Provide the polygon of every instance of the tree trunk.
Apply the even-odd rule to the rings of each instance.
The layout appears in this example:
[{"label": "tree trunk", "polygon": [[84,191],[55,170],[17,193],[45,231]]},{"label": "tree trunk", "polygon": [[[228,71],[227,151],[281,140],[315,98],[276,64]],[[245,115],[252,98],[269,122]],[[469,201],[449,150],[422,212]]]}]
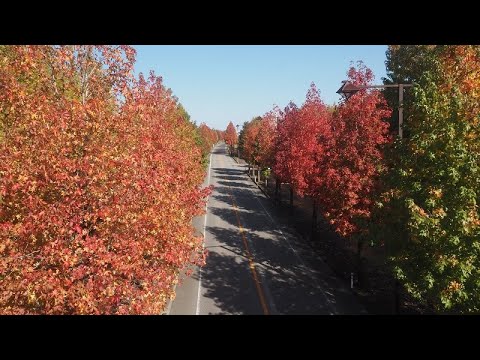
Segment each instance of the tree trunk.
[{"label": "tree trunk", "polygon": [[260,185],[261,179],[261,169],[259,165],[258,170],[258,182]]},{"label": "tree trunk", "polygon": [[394,288],[394,313],[396,314],[400,314],[400,283],[398,279],[395,279]]},{"label": "tree trunk", "polygon": [[293,188],[291,184],[290,185],[290,212],[292,215],[293,211]]},{"label": "tree trunk", "polygon": [[316,236],[317,224],[317,206],[315,198],[313,201],[312,221],[312,240],[314,240]]},{"label": "tree trunk", "polygon": [[362,269],[361,252],[363,244],[363,240],[362,239],[358,239],[357,242],[357,278],[358,286],[360,286],[360,281],[362,274]]},{"label": "tree trunk", "polygon": [[277,191],[278,199],[278,203],[280,207],[282,203],[281,199],[282,200],[281,184],[281,180],[277,179],[276,182],[277,180],[277,185],[278,189]]},{"label": "tree trunk", "polygon": [[278,202],[278,196],[279,192],[278,190],[279,186],[279,182],[278,178],[275,178],[275,194],[274,196],[275,202]]}]

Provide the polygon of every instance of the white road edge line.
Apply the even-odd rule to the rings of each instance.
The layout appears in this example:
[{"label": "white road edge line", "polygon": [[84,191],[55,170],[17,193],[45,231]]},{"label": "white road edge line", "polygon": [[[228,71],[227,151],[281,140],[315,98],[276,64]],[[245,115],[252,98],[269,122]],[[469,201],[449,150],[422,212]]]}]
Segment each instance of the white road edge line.
[{"label": "white road edge line", "polygon": [[[197,295],[196,311],[195,315],[199,315],[200,307],[201,285],[202,275],[201,271],[201,267],[199,267],[199,279]],[[204,232],[204,240],[202,245],[202,249],[206,248],[205,247],[206,235],[206,227],[208,211],[208,196],[207,198],[205,208]],[[209,169],[207,179],[207,186],[211,185],[210,184],[210,174],[212,161],[212,157],[213,153],[211,153],[210,156],[209,165]],[[215,147],[211,150],[213,151]]]}]

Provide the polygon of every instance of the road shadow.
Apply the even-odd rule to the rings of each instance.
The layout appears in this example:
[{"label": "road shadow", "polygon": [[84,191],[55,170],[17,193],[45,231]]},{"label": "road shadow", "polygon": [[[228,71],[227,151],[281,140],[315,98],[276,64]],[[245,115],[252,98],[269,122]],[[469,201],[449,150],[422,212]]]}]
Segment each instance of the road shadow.
[{"label": "road shadow", "polygon": [[[258,295],[248,263],[245,247],[238,225],[239,220],[244,230],[244,234],[257,264],[257,270],[265,284],[264,288],[269,289],[267,297],[273,300],[277,314],[360,314],[362,310],[355,300],[352,293],[347,289],[322,260],[316,257],[311,248],[295,239],[296,234],[281,229],[270,219],[262,209],[256,194],[251,190],[256,188],[247,175],[244,169],[236,169],[221,167],[212,167],[212,174],[217,180],[214,192],[211,196],[220,203],[216,206],[209,206],[208,212],[228,223],[229,227],[206,226],[206,234],[216,239],[217,246],[210,248],[206,266],[202,270],[202,287],[205,291],[204,296],[213,300],[220,313],[241,314],[253,314],[262,313]],[[282,229],[285,224],[285,218],[279,214],[283,222]],[[238,215],[232,207],[234,200]]]},{"label": "road shadow", "polygon": [[[255,284],[251,275],[247,259],[244,255],[238,256],[235,254],[230,255],[225,252],[220,253],[211,248],[205,248],[208,252],[207,265],[202,268],[201,273],[201,280],[203,297],[213,301],[217,310],[215,314],[262,315],[263,313],[260,302],[255,300],[258,298],[256,291]],[[212,312],[207,313],[212,315]]]},{"label": "road shadow", "polygon": [[[344,285],[350,286],[351,274],[354,273],[354,284],[357,300],[363,304],[371,314],[391,314],[395,312],[394,280],[389,270],[384,256],[378,254],[382,249],[365,245],[362,250],[361,267],[362,271],[358,274],[358,260],[355,242],[345,238],[336,233],[326,219],[321,216],[320,210],[319,212],[316,225],[312,221],[312,201],[309,197],[304,198],[294,194],[294,209],[292,213],[289,203],[289,185],[281,185],[281,206],[275,199],[275,179],[270,177],[267,188],[262,187],[263,191],[267,192],[270,198],[270,204],[269,211],[284,224],[293,229],[300,235],[301,241],[310,246],[313,253],[324,261],[335,274],[337,278],[341,279]],[[312,226],[317,230],[312,234]],[[402,310],[402,313],[410,313]]]},{"label": "road shadow", "polygon": [[233,205],[234,203],[241,219],[242,225],[246,231],[258,231],[273,232],[272,225],[264,212],[258,211],[258,204],[255,203],[256,201],[252,192],[247,188],[236,188],[236,189],[226,186],[219,186],[215,188],[216,192],[213,196],[216,200],[225,204],[225,207],[210,207],[208,211],[236,227],[238,226],[237,219],[233,210]]},{"label": "road shadow", "polygon": [[214,149],[211,153],[213,154],[222,155],[226,155],[226,149],[222,147],[218,147]]},{"label": "road shadow", "polygon": [[[272,311],[279,314],[358,314],[363,311],[355,301],[351,292],[345,288],[325,264],[313,255],[310,248],[298,246],[292,234],[282,230],[272,222],[258,202],[257,195],[250,190],[254,187],[243,172],[235,169],[221,168],[213,168],[215,177],[221,174],[223,181],[217,181],[213,198],[219,202],[217,206],[209,206],[209,212],[230,225],[228,227],[206,226],[207,236],[211,236],[218,242],[214,248],[210,248],[206,266],[202,270],[202,287],[205,292],[204,296],[213,300],[222,313],[241,314],[262,313],[258,294],[248,262],[244,241],[238,225],[239,220],[244,231],[245,238],[257,264],[256,268],[260,276],[260,282],[264,282],[265,295],[274,305]],[[237,213],[233,207],[235,201]]]},{"label": "road shadow", "polygon": [[245,179],[245,177],[244,176],[240,176],[230,175],[231,176],[225,175],[215,175],[215,178],[218,179],[222,180],[237,181],[244,181]]},{"label": "road shadow", "polygon": [[224,175],[228,176],[224,179],[229,179],[230,176],[239,176],[243,179],[247,179],[245,177],[245,172],[242,170],[235,169],[229,168],[223,168],[225,167],[220,168],[216,167],[217,168],[212,168],[210,169],[214,172],[215,176],[220,175]]},{"label": "road shadow", "polygon": [[[270,313],[275,314],[359,314],[361,310],[344,306],[350,301],[351,295],[348,291],[331,287],[331,280],[325,279],[325,275],[312,274],[312,270],[297,260],[285,245],[271,238],[253,233],[248,233],[249,244],[252,248],[260,283],[267,299]],[[202,287],[204,291],[204,296],[215,301],[215,305],[224,313],[241,314],[251,314],[261,312],[259,297],[254,285],[253,277],[249,269],[244,245],[239,237],[238,231],[217,227],[208,227],[207,231],[218,240],[223,251],[219,252],[210,250],[208,257],[208,265],[202,269]],[[269,305],[273,302],[274,306]]]},{"label": "road shadow", "polygon": [[254,185],[242,182],[234,181],[217,181],[217,184],[227,187],[232,188],[254,188]]}]

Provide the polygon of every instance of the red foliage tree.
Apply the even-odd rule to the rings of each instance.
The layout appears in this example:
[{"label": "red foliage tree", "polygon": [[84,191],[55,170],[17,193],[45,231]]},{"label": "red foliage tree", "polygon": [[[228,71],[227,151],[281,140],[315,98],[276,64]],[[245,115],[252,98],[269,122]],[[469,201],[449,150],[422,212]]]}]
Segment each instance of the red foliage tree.
[{"label": "red foliage tree", "polygon": [[201,123],[199,127],[199,131],[202,138],[210,150],[211,146],[218,142],[218,137],[217,132],[209,127],[205,123]]},{"label": "red foliage tree", "polygon": [[[347,101],[341,102],[332,119],[333,142],[326,158],[327,162],[320,166],[325,169],[324,178],[325,190],[319,198],[326,217],[338,232],[345,237],[362,230],[360,222],[369,218],[372,209],[374,193],[376,188],[379,171],[383,163],[383,155],[380,147],[389,141],[388,124],[385,120],[391,115],[391,111],[388,107],[382,94],[377,90],[370,90],[362,89]],[[374,77],[371,70],[360,63],[357,68],[351,67],[348,73],[348,80],[355,85],[367,85],[372,83]]]},{"label": "red foliage tree", "polygon": [[224,136],[224,139],[227,145],[229,145],[231,151],[232,151],[238,140],[237,132],[231,120],[227,126]]},{"label": "red foliage tree", "polygon": [[324,177],[322,164],[331,135],[330,131],[329,114],[326,107],[321,100],[313,82],[308,92],[305,104],[299,110],[292,102],[285,110],[284,117],[278,124],[278,141],[274,171],[277,177],[283,182],[289,182],[298,195],[318,195]]},{"label": "red foliage tree", "polygon": [[292,151],[295,147],[293,139],[295,138],[295,126],[299,110],[297,106],[292,102],[290,102],[283,112],[280,112],[280,118],[278,119],[276,132],[277,136],[276,141],[276,145],[275,160],[273,170],[275,175],[280,182],[291,183],[293,178],[293,169],[295,165],[293,162]]},{"label": "red foliage tree", "polygon": [[312,83],[303,106],[299,109],[291,102],[278,122],[276,136],[276,146],[272,147],[275,155],[275,162],[273,169],[278,182],[290,182],[290,201],[293,202],[293,191],[302,196],[308,195],[316,198],[321,196],[324,189],[325,161],[331,141],[330,114],[322,101],[314,84]]},{"label": "red foliage tree", "polygon": [[292,162],[296,164],[294,175],[292,181],[297,192],[301,196],[308,195],[316,198],[321,196],[324,188],[325,168],[326,159],[332,139],[331,124],[331,117],[313,82],[307,94],[306,100],[299,112],[295,129],[295,137],[294,141],[296,145]]},{"label": "red foliage tree", "polygon": [[198,189],[204,173],[199,162],[200,150],[195,144],[193,129],[178,113],[176,101],[155,76],[134,81],[132,74],[135,51],[129,47],[100,46],[15,46],[0,48],[0,125],[0,311],[5,314],[60,313],[96,314],[103,313],[161,313],[171,292],[179,269],[192,262],[198,263],[202,261],[201,239],[194,236],[191,219],[202,211],[203,199],[208,191]]},{"label": "red foliage tree", "polygon": [[220,130],[215,130],[216,132],[218,141],[222,141],[223,140],[224,142],[225,138],[225,132]]}]

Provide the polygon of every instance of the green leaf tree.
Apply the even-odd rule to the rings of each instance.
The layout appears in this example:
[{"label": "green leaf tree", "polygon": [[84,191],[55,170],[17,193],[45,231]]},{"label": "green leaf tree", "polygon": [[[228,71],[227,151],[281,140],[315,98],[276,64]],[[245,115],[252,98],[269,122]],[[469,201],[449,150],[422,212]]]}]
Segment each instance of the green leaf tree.
[{"label": "green leaf tree", "polygon": [[431,305],[438,311],[468,313],[480,311],[480,224],[478,206],[480,195],[480,157],[479,144],[480,94],[477,89],[480,84],[480,51],[478,46],[436,46],[426,51],[422,46],[408,48],[411,55],[398,59],[396,65],[389,64],[389,71],[415,83],[412,93],[412,102],[406,106],[408,138],[396,143],[390,155],[390,171],[385,176],[383,196],[377,203],[375,223],[372,227],[374,238],[387,246],[396,275],[411,295]]}]

